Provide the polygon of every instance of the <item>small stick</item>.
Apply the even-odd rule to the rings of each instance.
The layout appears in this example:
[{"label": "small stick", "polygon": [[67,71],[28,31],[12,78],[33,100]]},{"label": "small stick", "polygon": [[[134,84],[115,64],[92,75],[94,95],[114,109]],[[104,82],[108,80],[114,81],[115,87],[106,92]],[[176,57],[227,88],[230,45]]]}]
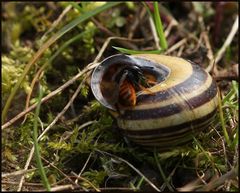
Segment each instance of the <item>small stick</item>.
[{"label": "small stick", "polygon": [[149,17],[149,21],[151,29],[154,39],[156,46],[157,49],[160,49],[159,40],[159,38],[157,34],[156,27],[152,18],[153,17]]},{"label": "small stick", "polygon": [[68,5],[59,16],[53,23],[52,25],[47,32],[45,32],[41,39],[41,41],[45,41],[46,37],[47,34],[54,30],[55,27],[56,29],[56,27],[67,13],[71,10],[72,6],[73,5]]},{"label": "small stick", "polygon": [[[38,186],[43,187],[42,183],[34,183],[24,182],[24,186],[37,186],[40,187]],[[1,183],[4,184],[18,185],[19,183],[15,181],[8,181],[2,180]],[[43,190],[46,191],[46,189]]]},{"label": "small stick", "polygon": [[79,178],[85,169],[92,155],[92,152],[91,152],[88,157],[83,167],[80,172],[79,171],[78,177],[75,181],[76,185],[78,182]]},{"label": "small stick", "polygon": [[187,38],[185,38],[181,40],[175,44],[164,53],[167,54],[168,54],[174,51],[178,48],[185,44],[187,42]]},{"label": "small stick", "polygon": [[[30,172],[37,170],[37,168],[35,168],[26,170],[25,169],[13,172],[9,173],[4,173],[2,174],[2,178],[11,177],[21,175],[23,175]],[[47,167],[43,167],[45,168],[49,167],[48,165]]]},{"label": "small stick", "polygon": [[[74,186],[72,184],[68,184],[66,185],[61,185],[54,187],[51,188],[51,191],[55,191],[53,192],[58,191],[63,191],[70,190],[74,190]],[[43,190],[35,190],[33,191],[40,192],[45,191]]]},{"label": "small stick", "polygon": [[214,57],[211,45],[209,39],[208,33],[205,30],[203,33],[203,39],[208,50],[207,55],[209,60],[209,64],[205,70],[210,73],[213,69],[213,73],[216,74],[217,74],[217,69],[215,63]]},{"label": "small stick", "polygon": [[171,20],[171,21],[165,31],[164,34],[166,38],[168,37],[173,27],[178,25],[179,24],[175,21],[177,20]]},{"label": "small stick", "polygon": [[215,62],[218,63],[221,59],[223,56],[223,55],[227,48],[231,43],[234,37],[238,30],[238,19],[239,17],[237,16],[230,32],[228,35],[228,36],[220,50],[218,51],[215,57]]}]

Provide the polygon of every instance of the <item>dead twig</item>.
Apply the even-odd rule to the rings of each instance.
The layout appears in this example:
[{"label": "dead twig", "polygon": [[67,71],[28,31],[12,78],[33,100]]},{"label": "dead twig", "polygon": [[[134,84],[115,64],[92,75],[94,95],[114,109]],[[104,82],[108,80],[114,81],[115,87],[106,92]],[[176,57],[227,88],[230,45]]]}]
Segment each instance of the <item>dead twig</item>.
[{"label": "dead twig", "polygon": [[179,49],[177,55],[175,56],[180,57],[181,57],[182,54],[185,47],[185,45],[182,45]]},{"label": "dead twig", "polygon": [[[69,184],[65,185],[61,185],[54,187],[51,188],[51,191],[55,192],[56,191],[63,191],[70,190],[74,190],[74,186],[72,184]],[[45,191],[45,189],[41,189],[39,190],[33,190],[37,192],[41,192]]]},{"label": "dead twig", "polygon": [[217,63],[222,59],[223,55],[225,52],[227,48],[231,43],[234,37],[238,30],[238,21],[239,17],[237,16],[230,32],[228,35],[228,36],[223,45],[217,53],[215,57],[215,62]]},{"label": "dead twig", "polygon": [[173,27],[177,26],[179,24],[175,21],[177,20],[171,20],[169,24],[164,32],[165,37],[166,39],[169,35]]},{"label": "dead twig", "polygon": [[47,34],[48,34],[56,28],[57,26],[61,21],[66,14],[71,10],[72,6],[73,5],[68,5],[59,16],[52,24],[52,25],[47,32],[45,32],[41,39],[42,42],[45,41]]},{"label": "dead twig", "polygon": [[[93,153],[91,152],[88,157],[83,167],[79,173],[78,176],[79,178],[85,169]],[[75,181],[76,185],[78,183],[78,179],[79,179],[78,177]]]},{"label": "dead twig", "polygon": [[[24,186],[32,186],[43,187],[43,184],[41,183],[34,183],[24,182]],[[3,180],[0,182],[3,184],[18,185],[19,183],[15,181],[11,181]]]},{"label": "dead twig", "polygon": [[[23,175],[27,173],[32,172],[38,169],[36,168],[32,169],[25,170],[25,169],[13,172],[9,173],[4,173],[2,174],[2,178],[13,177],[14,176]],[[47,167],[43,167],[45,168],[49,167],[48,165]]]},{"label": "dead twig", "polygon": [[154,39],[156,47],[158,50],[160,49],[159,38],[157,34],[156,28],[153,20],[152,17],[149,17],[149,21],[151,29]]},{"label": "dead twig", "polygon": [[168,49],[165,53],[166,54],[168,54],[174,51],[183,45],[187,42],[187,38],[185,38],[181,40]]},{"label": "dead twig", "polygon": [[208,66],[205,70],[208,72],[212,72],[211,71],[213,68],[214,64],[213,60],[214,62],[214,57],[211,44],[210,43],[208,34],[205,30],[203,33],[203,39],[205,44],[208,51],[207,52],[207,56],[209,60],[210,61]]}]

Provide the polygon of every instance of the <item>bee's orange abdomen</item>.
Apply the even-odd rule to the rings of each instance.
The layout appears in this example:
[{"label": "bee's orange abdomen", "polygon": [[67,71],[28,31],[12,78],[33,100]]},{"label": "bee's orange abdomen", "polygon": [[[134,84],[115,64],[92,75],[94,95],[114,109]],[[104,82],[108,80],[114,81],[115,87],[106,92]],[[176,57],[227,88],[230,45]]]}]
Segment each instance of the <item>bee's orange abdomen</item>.
[{"label": "bee's orange abdomen", "polygon": [[120,86],[119,95],[119,103],[126,106],[135,106],[136,104],[136,93],[134,88],[132,84],[126,80],[124,80]]}]

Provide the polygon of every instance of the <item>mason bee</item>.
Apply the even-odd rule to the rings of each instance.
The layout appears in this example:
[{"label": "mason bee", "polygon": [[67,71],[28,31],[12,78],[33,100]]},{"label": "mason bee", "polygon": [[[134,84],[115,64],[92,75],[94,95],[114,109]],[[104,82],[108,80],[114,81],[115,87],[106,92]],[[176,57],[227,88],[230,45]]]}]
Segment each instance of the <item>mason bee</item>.
[{"label": "mason bee", "polygon": [[148,67],[140,67],[136,65],[135,66],[131,66],[127,67],[120,72],[119,73],[116,77],[116,80],[119,84],[119,86],[118,103],[124,106],[135,106],[136,104],[137,95],[136,93],[143,90],[149,92],[147,93],[151,93],[152,92],[147,89],[152,86],[157,83],[156,82],[153,78],[154,77],[146,76],[143,72],[144,68],[150,68]]}]

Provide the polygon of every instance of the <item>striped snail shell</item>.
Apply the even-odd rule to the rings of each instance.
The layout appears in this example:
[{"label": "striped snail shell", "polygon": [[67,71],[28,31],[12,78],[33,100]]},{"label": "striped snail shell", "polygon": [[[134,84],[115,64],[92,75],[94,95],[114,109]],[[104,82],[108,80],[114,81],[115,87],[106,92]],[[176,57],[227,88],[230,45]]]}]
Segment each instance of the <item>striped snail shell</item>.
[{"label": "striped snail shell", "polygon": [[[118,54],[107,58],[101,62],[99,66],[94,69],[91,80],[91,88],[95,97],[98,101],[112,112],[113,116],[117,119],[117,123],[119,128],[127,138],[136,143],[145,147],[151,147],[156,146],[161,149],[167,149],[184,144],[192,139],[192,135],[195,135],[199,131],[209,126],[212,122],[216,113],[218,105],[218,92],[216,83],[206,71],[198,65],[184,59],[178,57],[150,54],[129,55]],[[141,76],[152,77],[156,84],[144,90],[136,91],[136,104],[132,106],[117,106],[119,98],[120,88],[120,82],[117,78],[122,71],[135,68],[141,69]]]}]

